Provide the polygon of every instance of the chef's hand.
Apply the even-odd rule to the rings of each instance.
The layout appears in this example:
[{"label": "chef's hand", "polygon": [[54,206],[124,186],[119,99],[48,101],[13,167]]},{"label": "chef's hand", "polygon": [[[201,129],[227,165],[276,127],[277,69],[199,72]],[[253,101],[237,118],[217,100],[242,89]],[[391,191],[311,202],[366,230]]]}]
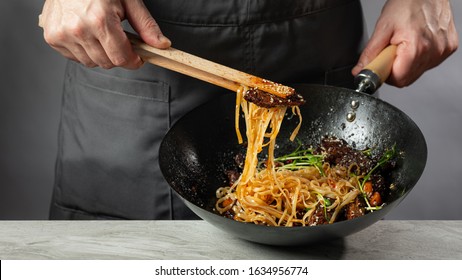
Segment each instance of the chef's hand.
[{"label": "chef's hand", "polygon": [[384,6],[373,33],[357,64],[352,71],[354,76],[389,44],[397,45],[397,55],[393,65],[391,73],[387,83],[399,87],[408,86],[418,79],[424,72],[438,65],[454,52],[458,46],[458,36],[454,24],[449,0],[388,0]]},{"label": "chef's hand", "polygon": [[65,57],[91,67],[99,66],[107,69],[118,66],[130,69],[137,69],[143,64],[142,60],[133,50],[121,26],[121,22],[126,18],[134,29],[148,45],[159,48],[168,48],[171,44],[170,40],[163,35],[159,27],[145,6],[142,0],[81,0],[77,1],[63,0],[46,0],[41,14],[41,24],[44,30],[44,37],[46,42]]}]

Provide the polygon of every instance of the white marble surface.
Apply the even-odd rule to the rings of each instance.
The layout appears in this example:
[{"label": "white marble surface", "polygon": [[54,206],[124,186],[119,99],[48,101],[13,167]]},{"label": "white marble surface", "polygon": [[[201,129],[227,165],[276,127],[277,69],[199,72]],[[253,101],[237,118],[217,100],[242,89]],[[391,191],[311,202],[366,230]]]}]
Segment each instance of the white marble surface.
[{"label": "white marble surface", "polygon": [[462,260],[462,221],[389,221],[383,220],[360,232],[343,239],[335,240],[327,243],[297,247],[276,247],[251,243],[234,237],[218,229],[203,221],[0,221],[0,259],[28,259],[32,260],[43,259],[209,259],[457,259]]}]

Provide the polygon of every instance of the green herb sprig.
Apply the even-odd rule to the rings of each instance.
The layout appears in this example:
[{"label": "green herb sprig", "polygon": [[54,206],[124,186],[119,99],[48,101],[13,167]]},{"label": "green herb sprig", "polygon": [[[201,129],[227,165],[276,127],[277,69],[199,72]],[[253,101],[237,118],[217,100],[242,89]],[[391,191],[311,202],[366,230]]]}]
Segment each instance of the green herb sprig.
[{"label": "green herb sprig", "polygon": [[372,175],[377,169],[397,156],[396,144],[394,145],[393,145],[391,149],[387,150],[386,150],[377,163],[364,177],[360,182],[360,189],[361,193],[364,198],[367,205],[366,209],[370,211],[379,210],[381,209],[381,206],[378,206],[372,207],[369,202],[367,198],[367,194],[364,191],[364,187],[365,183],[369,180]]},{"label": "green herb sprig", "polygon": [[302,149],[300,144],[295,151],[289,154],[276,158],[275,157],[275,162],[283,163],[279,168],[291,170],[297,170],[305,168],[309,166],[313,166],[317,168],[322,175],[324,175],[322,168],[323,163],[324,159],[324,155],[313,154],[313,149]]}]

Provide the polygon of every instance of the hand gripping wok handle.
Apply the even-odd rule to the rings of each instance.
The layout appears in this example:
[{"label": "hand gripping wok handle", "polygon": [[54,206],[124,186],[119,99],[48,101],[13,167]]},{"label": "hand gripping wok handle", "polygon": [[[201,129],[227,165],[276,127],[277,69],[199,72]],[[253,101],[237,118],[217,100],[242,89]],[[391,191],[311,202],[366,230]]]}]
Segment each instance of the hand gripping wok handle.
[{"label": "hand gripping wok handle", "polygon": [[355,84],[358,91],[366,93],[371,94],[375,93],[378,88],[387,80],[391,72],[392,67],[394,60],[396,56],[396,45],[389,45],[371,62],[367,65],[364,68],[355,78]]}]

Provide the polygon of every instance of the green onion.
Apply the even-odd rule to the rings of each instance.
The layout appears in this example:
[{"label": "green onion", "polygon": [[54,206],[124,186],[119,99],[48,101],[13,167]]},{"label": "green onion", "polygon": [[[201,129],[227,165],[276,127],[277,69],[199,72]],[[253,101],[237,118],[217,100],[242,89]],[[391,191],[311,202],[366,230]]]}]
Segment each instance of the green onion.
[{"label": "green onion", "polygon": [[371,211],[376,211],[382,209],[382,206],[378,206],[372,207],[373,206],[369,206],[365,208],[366,210]]}]

